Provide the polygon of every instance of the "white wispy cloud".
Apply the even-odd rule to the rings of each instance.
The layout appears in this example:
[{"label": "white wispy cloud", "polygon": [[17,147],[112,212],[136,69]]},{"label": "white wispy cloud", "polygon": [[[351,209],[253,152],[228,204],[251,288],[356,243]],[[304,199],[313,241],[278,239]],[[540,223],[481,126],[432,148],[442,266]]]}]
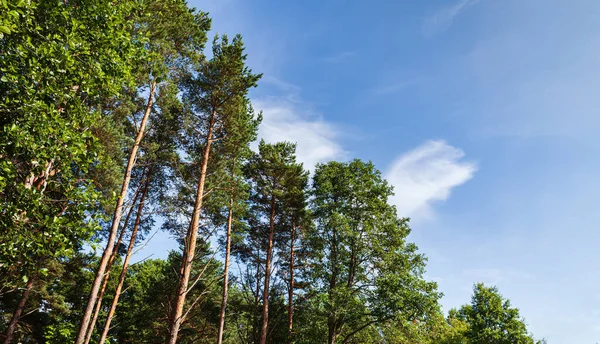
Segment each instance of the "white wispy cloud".
[{"label": "white wispy cloud", "polygon": [[397,158],[387,171],[385,177],[395,187],[395,194],[390,201],[397,206],[399,216],[409,216],[413,218],[429,218],[432,214],[432,203],[447,200],[453,188],[466,182],[472,178],[477,169],[476,163],[461,161],[465,154],[462,150],[452,146],[441,140],[436,141],[429,141]]},{"label": "white wispy cloud", "polygon": [[460,0],[450,5],[439,9],[425,20],[422,27],[422,33],[426,36],[431,36],[441,32],[449,28],[453,23],[455,18],[463,11],[470,6],[479,2],[481,0]]},{"label": "white wispy cloud", "polygon": [[309,110],[303,109],[301,104],[285,98],[266,98],[252,101],[254,108],[263,112],[263,120],[259,129],[259,139],[263,139],[270,144],[281,141],[297,142],[297,159],[304,164],[305,168],[312,170],[317,163],[338,159],[342,159],[346,156],[346,152],[338,141],[340,133],[333,124],[326,121]]}]

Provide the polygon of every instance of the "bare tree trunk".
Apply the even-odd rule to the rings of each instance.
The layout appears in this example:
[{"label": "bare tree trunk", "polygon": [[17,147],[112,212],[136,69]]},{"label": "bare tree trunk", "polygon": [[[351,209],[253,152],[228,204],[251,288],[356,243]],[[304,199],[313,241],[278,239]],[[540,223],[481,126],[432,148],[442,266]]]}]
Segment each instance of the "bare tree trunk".
[{"label": "bare tree trunk", "polygon": [[179,283],[177,293],[177,297],[171,319],[169,344],[176,344],[179,330],[183,319],[182,318],[190,275],[195,252],[200,216],[204,194],[204,189],[211,146],[216,114],[216,109],[213,109],[209,124],[205,148],[203,154],[203,158],[194,208],[192,215],[192,220],[188,229],[182,260],[182,273]]},{"label": "bare tree trunk", "polygon": [[[330,304],[333,304],[333,294],[337,284],[338,271],[337,266],[337,247],[338,243],[337,238],[337,231],[333,227],[333,234],[330,253],[329,259],[332,270],[331,276],[329,282],[329,286],[328,295]],[[337,341],[337,337],[338,335],[337,330],[338,326],[337,325],[338,321],[334,310],[330,308],[328,318],[328,344],[335,344]]]},{"label": "bare tree trunk", "polygon": [[132,201],[132,206],[128,212],[118,238],[116,242],[107,267],[99,294],[94,311],[92,319],[88,328],[85,340],[85,344],[89,344],[92,335],[99,315],[103,298],[110,276],[110,272],[118,251],[117,251],[120,244],[121,243],[132,213],[133,213],[134,209],[133,205],[137,202],[137,199],[142,188],[139,186],[136,192]]},{"label": "bare tree trunk", "polygon": [[131,257],[140,223],[146,197],[151,179],[151,167],[148,173],[141,196],[140,202],[138,206],[136,218],[125,257],[123,263],[122,269],[119,278],[118,284],[116,288],[113,300],[110,308],[107,317],[99,343],[100,344],[104,344],[110,329],[110,325],[115,313],[116,307],[118,303],[128,268],[129,261]]},{"label": "bare tree trunk", "polygon": [[156,87],[156,83],[154,80],[151,84],[147,105],[137,134],[129,156],[121,190],[114,212],[110,231],[106,247],[104,251],[91,289],[86,308],[83,314],[80,327],[74,344],[83,344],[92,315],[93,310],[95,305],[107,265],[114,248],[114,244],[122,214],[123,203],[127,195],[132,170],[135,164],[138,149],[145,132],[146,124],[151,111]]},{"label": "bare tree trunk", "polygon": [[[227,223],[226,244],[226,248],[225,263],[224,272],[223,293],[219,322],[218,340],[217,344],[222,344],[224,327],[225,321],[225,315],[228,296],[228,283],[231,246],[231,236],[233,213],[233,204],[234,206],[233,194],[230,198],[229,210]],[[232,175],[233,178],[233,172]]]},{"label": "bare tree trunk", "polygon": [[294,219],[292,219],[291,235],[290,242],[291,240],[290,251],[290,260],[289,265],[290,275],[288,295],[288,342],[293,343],[292,337],[293,335],[293,312],[294,308],[293,305],[294,281],[294,273],[295,265],[294,267],[295,249],[295,231],[296,231]]},{"label": "bare tree trunk", "polygon": [[12,338],[16,329],[16,327],[24,309],[30,293],[33,287],[35,277],[28,280],[28,281],[20,301],[17,307],[14,312],[8,327],[5,337],[4,344],[9,344],[12,342]]},{"label": "bare tree trunk", "polygon": [[259,314],[258,310],[260,309],[260,288],[261,284],[260,277],[261,260],[260,256],[261,252],[259,247],[257,247],[256,258],[255,290],[254,291],[254,307],[256,311],[252,313],[252,320],[253,324],[252,329],[252,343],[258,344],[260,337],[260,332],[259,325],[261,320],[258,315]]},{"label": "bare tree trunk", "polygon": [[267,249],[267,254],[265,266],[265,276],[263,292],[263,296],[262,319],[261,329],[260,344],[266,344],[267,338],[268,328],[269,294],[270,277],[271,269],[271,265],[273,245],[274,230],[275,210],[275,197],[273,194],[271,197],[271,207],[270,222],[269,237]]}]

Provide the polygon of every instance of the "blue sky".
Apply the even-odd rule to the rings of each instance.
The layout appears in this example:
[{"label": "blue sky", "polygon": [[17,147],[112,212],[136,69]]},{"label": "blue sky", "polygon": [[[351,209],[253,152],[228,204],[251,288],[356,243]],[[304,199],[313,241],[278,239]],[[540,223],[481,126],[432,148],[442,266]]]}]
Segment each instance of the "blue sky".
[{"label": "blue sky", "polygon": [[[413,218],[411,238],[429,258],[427,277],[439,283],[445,310],[469,302],[473,282],[481,281],[494,285],[519,308],[534,334],[554,344],[592,344],[600,340],[600,241],[598,201],[599,190],[600,142],[597,138],[600,125],[600,0],[529,0],[277,1],[210,0],[189,2],[212,15],[214,33],[243,34],[251,68],[265,75],[252,96],[254,107],[265,112],[260,136],[268,141],[286,140],[297,141],[299,158],[309,167],[320,161],[357,158],[372,160],[396,188],[394,201],[401,215]],[[154,253],[164,257],[165,248],[175,246],[165,235],[158,235],[139,255]]]}]

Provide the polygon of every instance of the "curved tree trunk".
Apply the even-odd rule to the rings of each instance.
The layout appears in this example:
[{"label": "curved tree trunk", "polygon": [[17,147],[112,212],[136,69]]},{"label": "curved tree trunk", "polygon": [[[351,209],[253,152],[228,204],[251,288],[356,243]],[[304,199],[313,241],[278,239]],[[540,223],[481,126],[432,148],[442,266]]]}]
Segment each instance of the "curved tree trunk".
[{"label": "curved tree trunk", "polygon": [[226,246],[225,265],[224,270],[223,293],[219,320],[219,324],[218,339],[217,344],[222,344],[224,327],[225,321],[225,315],[228,296],[229,268],[230,261],[231,243],[232,217],[233,219],[233,207],[234,203],[233,198],[231,195],[230,200],[228,218],[227,225],[226,242]]},{"label": "curved tree trunk", "polygon": [[9,344],[12,342],[12,338],[16,329],[16,327],[24,309],[30,293],[33,287],[35,277],[28,280],[28,281],[20,301],[17,307],[14,312],[8,327],[5,337],[4,344]]},{"label": "curved tree trunk", "polygon": [[144,135],[146,126],[152,107],[156,85],[155,80],[151,84],[147,105],[137,134],[129,156],[120,194],[114,211],[113,218],[106,247],[103,253],[88,299],[87,305],[82,317],[80,327],[74,344],[83,344],[89,325],[102,282],[110,257],[112,254],[116,237],[122,214],[123,203],[126,198],[132,171],[135,164],[138,149]]},{"label": "curved tree trunk", "polygon": [[109,281],[110,273],[113,264],[116,257],[118,248],[121,243],[132,213],[134,209],[133,205],[136,203],[140,192],[142,188],[139,186],[133,198],[130,210],[128,212],[118,238],[113,249],[107,268],[99,294],[94,311],[92,319],[88,328],[85,340],[85,344],[89,344],[99,315],[104,294]]},{"label": "curved tree trunk", "polygon": [[99,344],[104,344],[106,340],[110,327],[121,293],[128,268],[129,261],[131,257],[140,223],[146,197],[148,192],[148,188],[151,180],[151,169],[150,169],[147,176],[141,196],[140,202],[138,206],[136,218],[125,257],[114,296],[103,330]]},{"label": "curved tree trunk", "polygon": [[295,225],[293,217],[292,222],[290,243],[290,259],[289,264],[290,276],[288,294],[288,342],[293,343],[292,337],[293,335],[293,304],[294,282],[295,282],[294,278],[295,260]]},{"label": "curved tree trunk", "polygon": [[216,118],[216,109],[214,109],[211,114],[203,157],[193,213],[192,214],[192,220],[188,229],[182,260],[182,273],[178,286],[176,300],[171,317],[169,344],[176,344],[178,336],[179,329],[183,320],[183,311],[188,290],[187,290],[194,258],[199,225],[200,221],[200,214],[202,207],[208,163],[213,136],[213,132]]},{"label": "curved tree trunk", "polygon": [[263,292],[262,322],[261,327],[260,344],[266,344],[268,331],[269,295],[270,283],[271,265],[273,246],[274,229],[275,211],[275,198],[273,194],[271,197],[271,207],[270,222],[269,237],[267,249],[267,253],[265,267],[265,276]]}]

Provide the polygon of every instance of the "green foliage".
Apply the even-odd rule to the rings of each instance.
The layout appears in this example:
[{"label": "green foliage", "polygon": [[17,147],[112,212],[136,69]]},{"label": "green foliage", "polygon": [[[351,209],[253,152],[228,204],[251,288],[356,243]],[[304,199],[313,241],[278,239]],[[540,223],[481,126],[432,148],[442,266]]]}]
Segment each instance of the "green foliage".
[{"label": "green foliage", "polygon": [[533,344],[534,340],[528,333],[526,325],[519,315],[519,310],[512,307],[509,300],[505,300],[495,287],[487,287],[479,283],[474,286],[474,293],[472,297],[471,304],[461,307],[458,317],[463,320],[468,324],[468,330],[466,336],[472,344]]},{"label": "green foliage", "polygon": [[152,75],[160,82],[167,78],[176,79],[182,75],[187,74],[190,64],[197,63],[203,59],[202,50],[207,40],[206,32],[210,29],[211,21],[207,14],[188,7],[185,0],[149,0],[143,2],[142,14],[139,19],[136,28],[136,33],[148,40],[147,48],[153,57],[148,63],[147,70]]},{"label": "green foliage", "polygon": [[[252,269],[256,272],[256,279],[252,282],[255,290],[262,290],[266,289],[270,296],[268,302],[270,329],[277,328],[273,323],[277,317],[272,314],[278,309],[280,313],[283,306],[282,298],[276,296],[281,294],[279,290],[271,288],[270,283],[276,247],[275,243],[281,243],[280,251],[284,255],[288,254],[284,249],[285,238],[291,229],[290,216],[294,211],[293,207],[303,203],[303,192],[307,182],[307,174],[304,170],[302,164],[296,162],[295,151],[295,144],[284,142],[268,144],[261,140],[259,144],[259,153],[252,157],[245,169],[251,188],[251,210],[247,219],[249,226],[249,231],[246,235],[244,243],[236,248],[237,255]],[[259,326],[258,322],[260,311],[256,311],[252,318],[246,321],[246,325],[251,327],[245,331],[255,337]],[[270,330],[270,340],[275,342],[287,340],[286,332],[274,332]],[[262,298],[264,305],[264,295],[257,292],[254,297],[256,301]],[[278,308],[276,301],[281,302]]]},{"label": "green foliage", "polygon": [[[99,258],[83,252],[92,239],[100,241],[123,176],[125,160],[150,99],[154,101],[132,175],[132,185],[141,185],[149,179],[147,205],[141,218],[139,241],[160,222],[181,240],[189,229],[203,164],[207,169],[199,229],[200,233],[184,309],[186,316],[179,333],[179,343],[214,343],[218,327],[223,271],[216,254],[214,234],[226,229],[229,210],[233,211],[233,252],[238,264],[233,263],[226,321],[225,343],[256,343],[260,339],[262,306],[268,303],[268,343],[529,344],[535,343],[519,313],[497,290],[477,283],[471,303],[442,316],[436,284],[424,279],[426,259],[408,239],[410,225],[388,201],[393,191],[372,163],[358,160],[317,165],[309,191],[309,175],[295,158],[295,143],[258,144],[258,154],[250,150],[263,115],[254,112],[248,94],[262,76],[249,69],[241,36],[215,36],[210,60],[203,56],[211,21],[207,14],[189,7],[185,0],[48,0],[0,0],[0,333],[5,333],[19,303],[23,304],[12,341],[23,343],[69,343],[75,338]],[[181,274],[182,255],[172,252],[166,260],[154,259],[131,265],[108,341],[122,343],[162,343],[168,335]],[[98,322],[103,324],[116,286],[117,274],[111,275]],[[288,335],[287,317],[290,307],[294,312],[292,337]],[[127,195],[126,207],[135,207],[134,187]],[[129,232],[134,221],[119,226]],[[29,284],[31,293],[25,300],[24,288]]]},{"label": "green foliage", "polygon": [[397,217],[395,208],[387,203],[393,189],[382,179],[380,174],[371,163],[355,160],[349,163],[332,162],[316,167],[313,185],[313,210],[317,225],[315,231],[309,237],[315,254],[313,286],[319,291],[320,306],[317,311],[327,320],[330,344],[341,336],[344,342],[368,330],[373,330],[376,325],[390,320],[403,319],[409,321],[421,319],[431,310],[435,308],[439,297],[435,283],[427,282],[422,279],[425,265],[425,256],[416,253],[418,247],[404,240],[410,231],[407,220]]},{"label": "green foliage", "polygon": [[[245,64],[246,57],[241,36],[237,35],[230,43],[226,35],[220,38],[216,36],[213,42],[213,57],[209,60],[203,60],[193,64],[194,71],[183,79],[180,86],[183,90],[184,106],[180,117],[182,128],[179,137],[179,149],[185,153],[184,158],[175,165],[176,169],[171,188],[177,190],[176,194],[166,197],[164,207],[169,209],[168,220],[164,226],[183,238],[182,231],[192,214],[196,191],[205,148],[209,142],[208,133],[211,132],[209,158],[207,169],[208,175],[205,186],[212,194],[204,200],[203,209],[216,226],[224,224],[223,209],[227,207],[232,192],[234,197],[242,197],[246,192],[240,171],[241,166],[250,154],[249,143],[254,140],[261,117],[255,115],[247,96],[249,89],[255,86],[261,75],[254,74]],[[236,203],[238,210],[244,209],[243,205]]]},{"label": "green foliage", "polygon": [[124,18],[135,9],[136,3],[130,0],[117,3],[103,0],[79,1],[77,6],[57,1],[28,1],[9,5],[12,10],[3,19],[16,17],[12,11],[17,11],[18,19],[11,21],[10,33],[0,38],[0,50],[3,56],[0,65],[0,167],[0,266],[7,267],[18,276],[32,275],[46,259],[56,259],[74,254],[79,246],[98,228],[94,218],[100,215],[97,211],[103,200],[100,192],[103,187],[90,178],[92,172],[102,170],[106,164],[101,142],[95,137],[93,128],[100,123],[101,110],[106,100],[118,94],[123,86],[132,82],[132,69],[138,59],[143,59],[138,42],[131,39],[131,23]]},{"label": "green foliage", "polygon": [[[171,252],[167,260],[153,259],[130,266],[117,312],[119,315],[111,334],[113,342],[127,342],[134,338],[137,343],[164,343],[164,339],[168,333],[168,319],[177,284],[177,276],[176,272],[181,262],[181,255]],[[218,288],[210,291],[218,278],[220,270],[220,264],[210,260],[211,254],[205,247],[199,252],[196,274],[204,272],[196,285],[191,289],[188,300],[190,305],[197,299],[194,310],[189,314],[190,320],[185,323],[181,330],[180,343],[209,343],[216,332],[215,328],[218,317]]]},{"label": "green foliage", "polygon": [[[26,303],[26,315],[21,318],[21,322],[18,326],[16,336],[20,342],[27,343],[45,342],[50,343],[63,343],[73,339],[75,327],[80,315],[78,311],[81,306],[81,299],[88,288],[91,275],[89,268],[96,264],[96,258],[90,255],[77,254],[66,260],[49,260],[44,264],[43,273],[34,276],[34,287]],[[3,333],[7,330],[5,321],[10,320],[12,314],[21,297],[19,290],[12,290],[5,287],[0,289],[0,332]],[[4,286],[11,285],[3,282]]]}]

